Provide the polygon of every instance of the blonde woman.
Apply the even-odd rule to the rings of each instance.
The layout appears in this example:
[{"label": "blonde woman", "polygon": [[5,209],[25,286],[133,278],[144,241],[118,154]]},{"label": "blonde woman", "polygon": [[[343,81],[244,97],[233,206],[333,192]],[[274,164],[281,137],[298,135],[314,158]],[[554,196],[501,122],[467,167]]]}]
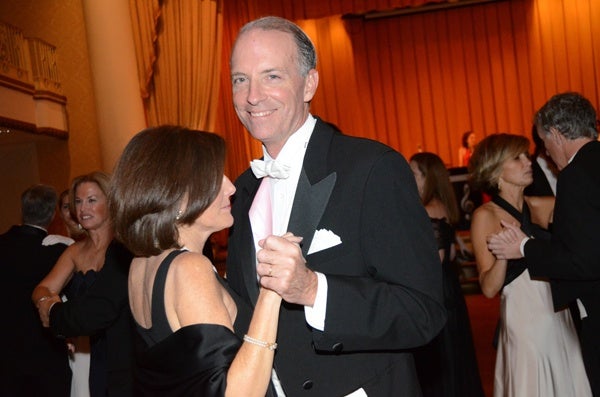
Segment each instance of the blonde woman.
[{"label": "blonde woman", "polygon": [[502,230],[501,221],[518,224],[525,233],[536,238],[549,238],[540,227],[531,223],[529,208],[524,196],[524,189],[533,181],[531,163],[528,153],[529,141],[526,137],[507,134],[495,134],[487,137],[478,144],[470,161],[469,167],[473,185],[491,196],[492,200],[482,205],[474,212],[471,228],[471,238],[479,272],[479,281],[483,294],[490,298],[500,293],[501,299],[499,334],[495,371],[494,396],[526,396],[530,397],[591,396],[590,388],[583,364],[581,351],[573,322],[568,310],[554,311],[549,283],[545,280],[530,278],[525,259],[505,261],[496,257],[488,250],[486,238]]}]

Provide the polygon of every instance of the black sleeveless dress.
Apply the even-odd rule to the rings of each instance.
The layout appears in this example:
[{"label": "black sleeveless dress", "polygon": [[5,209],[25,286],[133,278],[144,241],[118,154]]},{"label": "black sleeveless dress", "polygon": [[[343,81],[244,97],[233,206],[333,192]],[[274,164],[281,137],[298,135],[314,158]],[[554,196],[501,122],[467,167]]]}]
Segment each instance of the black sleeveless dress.
[{"label": "black sleeveless dress", "polygon": [[164,288],[167,274],[172,261],[185,250],[178,250],[169,254],[160,265],[154,281],[152,301],[152,328],[146,329],[137,324],[136,358],[137,364],[135,380],[136,391],[139,395],[152,396],[223,396],[225,391],[227,371],[241,345],[243,335],[246,331],[251,317],[251,310],[229,287],[226,282],[215,271],[215,276],[233,298],[237,306],[237,316],[234,326],[235,334],[224,326],[212,324],[199,324],[183,327],[173,333],[168,323],[164,306]]},{"label": "black sleeveless dress", "polygon": [[444,219],[432,219],[431,220],[439,250],[444,250],[445,254],[442,263],[442,281],[444,296],[444,303],[447,310],[447,320],[446,324],[439,334],[428,344],[418,349],[414,353],[415,362],[418,376],[424,397],[483,397],[484,395],[478,368],[467,307],[460,284],[456,267],[450,257],[451,248],[455,238],[455,232],[452,226]]}]

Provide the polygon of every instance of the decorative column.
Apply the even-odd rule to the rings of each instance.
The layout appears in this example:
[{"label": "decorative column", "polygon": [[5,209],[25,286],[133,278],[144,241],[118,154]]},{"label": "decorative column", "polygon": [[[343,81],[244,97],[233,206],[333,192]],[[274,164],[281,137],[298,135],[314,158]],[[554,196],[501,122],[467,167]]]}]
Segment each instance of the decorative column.
[{"label": "decorative column", "polygon": [[112,171],[123,149],[133,135],[146,127],[144,112],[138,81],[134,46],[128,1],[120,0],[82,0],[95,97],[102,157],[104,168],[108,173]]}]

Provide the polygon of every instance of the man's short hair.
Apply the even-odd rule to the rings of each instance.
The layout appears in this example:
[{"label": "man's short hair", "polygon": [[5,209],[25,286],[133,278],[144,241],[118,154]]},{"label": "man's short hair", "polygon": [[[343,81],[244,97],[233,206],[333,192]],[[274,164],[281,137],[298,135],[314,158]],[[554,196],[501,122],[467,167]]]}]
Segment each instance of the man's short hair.
[{"label": "man's short hair", "polygon": [[23,224],[29,224],[46,228],[51,222],[55,213],[58,197],[54,188],[46,185],[39,184],[31,187],[24,191],[21,196],[21,206],[22,220]]},{"label": "man's short hair", "polygon": [[554,96],[535,113],[534,120],[536,126],[542,130],[544,134],[549,134],[551,127],[555,129],[566,138],[570,140],[584,137],[594,139],[598,138],[596,111],[589,100],[576,92],[565,92]]},{"label": "man's short hair", "polygon": [[297,53],[300,70],[300,74],[305,77],[311,69],[316,68],[317,60],[317,55],[314,45],[306,33],[296,24],[284,18],[273,16],[266,16],[247,23],[241,29],[238,35],[238,38],[245,33],[255,29],[259,29],[267,31],[276,31],[291,34],[297,47]]}]

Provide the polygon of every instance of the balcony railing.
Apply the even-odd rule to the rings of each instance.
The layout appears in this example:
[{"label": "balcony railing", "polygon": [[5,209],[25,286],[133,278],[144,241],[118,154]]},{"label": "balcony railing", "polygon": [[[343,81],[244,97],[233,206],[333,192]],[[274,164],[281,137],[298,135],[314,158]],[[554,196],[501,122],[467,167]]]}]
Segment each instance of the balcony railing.
[{"label": "balcony railing", "polygon": [[64,138],[68,137],[68,132],[66,110],[66,98],[63,94],[59,74],[56,47],[38,38],[26,38],[20,29],[0,21],[0,127],[11,128],[39,134],[58,136]]}]

